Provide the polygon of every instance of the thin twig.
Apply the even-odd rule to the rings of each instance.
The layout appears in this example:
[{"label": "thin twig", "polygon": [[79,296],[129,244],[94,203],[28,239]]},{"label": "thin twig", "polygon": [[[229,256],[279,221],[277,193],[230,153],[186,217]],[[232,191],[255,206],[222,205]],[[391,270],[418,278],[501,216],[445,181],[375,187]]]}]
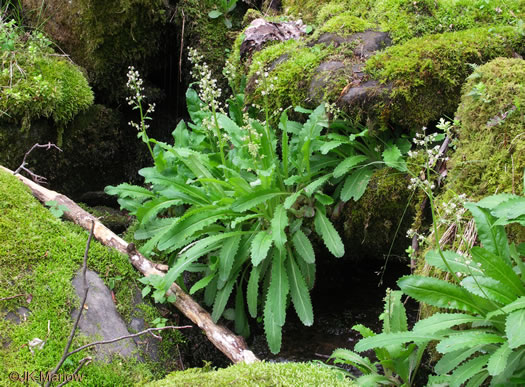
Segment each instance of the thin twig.
[{"label": "thin twig", "polygon": [[184,11],[181,7],[182,18],[182,22],[181,41],[180,51],[179,60],[179,84],[182,80],[182,57],[184,42],[185,19],[185,17]]},{"label": "thin twig", "polygon": [[27,296],[30,294],[18,294],[16,295],[10,296],[2,298],[0,298],[0,301],[4,301],[20,297]]},{"label": "thin twig", "polygon": [[[97,345],[108,344],[130,338],[138,337],[147,333],[151,333],[155,331],[158,331],[170,329],[180,329],[191,328],[194,326],[188,325],[184,326],[168,326],[156,328],[150,328],[140,332],[123,336],[113,339],[101,341],[90,343],[80,347],[68,353],[68,356],[74,354],[83,350],[90,347]],[[159,336],[153,335],[154,337],[162,339]]]},{"label": "thin twig", "polygon": [[[78,366],[71,375],[71,377],[77,374],[83,366],[88,364],[91,363],[92,359],[92,358],[88,356],[81,360]],[[59,387],[63,386],[71,381],[72,380],[67,380],[56,386]]]},{"label": "thin twig", "polygon": [[84,293],[77,317],[74,324],[69,337],[61,359],[53,371],[51,371],[50,378],[44,387],[49,387],[51,383],[52,377],[56,374],[67,358],[72,354],[68,352],[72,344],[73,339],[75,335],[77,327],[79,323],[81,315],[83,311],[84,307],[86,301],[89,288],[87,285],[86,273],[87,267],[87,260],[89,248],[94,231],[95,222],[92,220],[92,225],[86,246],[83,262],[83,267],[82,271],[83,273]]},{"label": "thin twig", "polygon": [[44,183],[47,179],[44,177],[36,174],[26,168],[27,163],[26,160],[29,154],[36,148],[45,148],[47,151],[53,147],[61,152],[63,151],[56,145],[52,143],[48,142],[48,144],[34,144],[29,151],[25,154],[22,162],[18,168],[14,172],[15,175],[22,171],[22,170],[26,172],[31,176],[32,180],[38,184]]}]

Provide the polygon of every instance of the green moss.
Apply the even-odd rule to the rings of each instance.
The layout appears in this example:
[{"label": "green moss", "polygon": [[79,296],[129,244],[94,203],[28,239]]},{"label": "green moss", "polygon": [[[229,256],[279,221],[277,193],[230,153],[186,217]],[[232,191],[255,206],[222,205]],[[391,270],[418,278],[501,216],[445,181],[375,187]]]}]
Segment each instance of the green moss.
[{"label": "green moss", "polygon": [[345,243],[352,247],[351,254],[352,259],[382,259],[385,254],[389,252],[395,256],[403,256],[406,248],[410,242],[406,237],[406,232],[410,226],[418,203],[412,197],[412,192],[408,189],[409,181],[408,175],[402,174],[389,168],[383,168],[374,172],[368,187],[362,198],[356,202],[352,200],[346,203],[342,211],[343,230]]},{"label": "green moss", "polygon": [[[0,331],[4,340],[10,339],[9,345],[0,347],[0,385],[9,385],[8,372],[45,371],[53,368],[60,358],[72,326],[71,311],[78,306],[78,299],[71,284],[71,280],[81,265],[88,233],[79,227],[56,218],[33,198],[26,187],[14,177],[0,170],[0,233],[3,237],[0,246],[0,298],[21,294],[32,294],[32,301],[28,304],[24,298],[0,301]],[[108,284],[110,278],[123,277],[115,285],[114,289],[119,308],[129,315],[132,307],[129,289],[136,288],[138,275],[131,266],[126,257],[93,241],[89,253],[88,266],[99,273]],[[109,364],[95,362],[85,367],[82,371],[86,381],[85,385],[95,386],[128,385],[153,379],[148,365],[140,364],[133,360],[116,360]],[[6,321],[2,315],[21,306],[31,309],[31,313],[27,320],[18,325]],[[26,343],[37,337],[43,340],[48,336],[48,320],[51,333],[44,348],[31,355]],[[72,356],[72,363],[64,365],[63,372],[72,372],[80,360],[90,352],[86,351]],[[80,336],[75,339],[74,346],[89,340]]]},{"label": "green moss", "polygon": [[466,193],[471,199],[476,200],[488,195],[505,192],[519,194],[523,192],[523,176],[525,168],[525,139],[523,130],[525,126],[525,61],[521,59],[512,59],[498,58],[476,69],[463,88],[463,93],[457,114],[461,124],[458,130],[459,139],[456,150],[450,162],[451,169],[447,188],[459,192]]},{"label": "green moss", "polygon": [[[290,106],[308,106],[312,103],[307,98],[309,83],[321,61],[334,52],[333,46],[319,45],[308,47],[304,42],[289,40],[271,46],[253,55],[252,63],[249,68],[247,90],[249,97],[249,102],[263,106],[267,103],[270,110],[275,112],[282,108]],[[263,72],[270,70],[268,78],[264,81]],[[267,97],[262,95],[263,91],[268,92]]]},{"label": "green moss", "polygon": [[[366,71],[374,78],[385,84],[393,85],[388,108],[389,116],[385,118],[411,129],[417,128],[439,118],[444,115],[452,115],[458,105],[462,84],[471,71],[469,63],[483,63],[499,56],[512,56],[515,52],[525,54],[524,37],[517,34],[515,29],[510,27],[486,27],[457,32],[434,35],[412,39],[404,44],[390,47],[369,59],[366,64]],[[381,106],[381,110],[385,111],[385,107]]]},{"label": "green moss", "polygon": [[26,33],[11,23],[0,22],[0,34],[11,36],[1,53],[0,82],[1,87],[0,96],[0,110],[2,114],[2,119],[19,124],[24,131],[29,128],[31,121],[41,117],[52,118],[58,126],[62,128],[80,112],[87,109],[93,102],[94,97],[85,77],[79,68],[64,58],[55,55],[50,48],[50,42],[40,33]]},{"label": "green moss", "polygon": [[173,373],[163,380],[154,382],[146,385],[150,387],[173,386],[197,386],[201,387],[208,386],[283,386],[335,386],[353,386],[349,379],[344,379],[341,373],[320,365],[304,363],[267,363],[261,362],[249,365],[242,363],[215,371],[207,371],[200,369],[191,369],[181,372]]},{"label": "green moss", "polygon": [[514,25],[524,17],[525,4],[524,0],[510,0],[505,2],[504,6],[497,0],[368,0],[337,0],[320,2],[309,0],[283,0],[283,7],[285,12],[296,17],[300,17],[308,23],[315,23],[320,27],[329,19],[344,12],[365,19],[371,23],[380,25],[383,30],[389,32],[395,43],[400,43],[415,37],[438,33],[463,30],[486,25]]},{"label": "green moss", "polygon": [[374,24],[368,22],[360,18],[353,16],[351,12],[344,12],[333,17],[326,21],[318,31],[321,33],[333,33],[343,35],[348,35],[357,32],[361,32],[374,27]]}]

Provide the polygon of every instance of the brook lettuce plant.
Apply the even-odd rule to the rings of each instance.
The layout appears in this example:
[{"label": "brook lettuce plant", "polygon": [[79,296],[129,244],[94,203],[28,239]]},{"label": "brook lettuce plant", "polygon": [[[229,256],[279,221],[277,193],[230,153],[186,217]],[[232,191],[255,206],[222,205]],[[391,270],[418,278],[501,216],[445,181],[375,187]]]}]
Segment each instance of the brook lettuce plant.
[{"label": "brook lettuce plant", "polygon": [[[151,189],[125,184],[105,189],[109,194],[118,194],[120,204],[137,216],[140,226],[134,237],[148,240],[142,251],[147,254],[156,250],[171,255],[171,268],[164,277],[149,277],[145,280],[157,301],[164,301],[165,291],[184,271],[203,272],[203,278],[192,286],[190,294],[205,288],[204,300],[212,307],[212,318],[217,321],[223,314],[234,318],[236,330],[245,336],[249,334],[248,314],[255,318],[261,315],[271,352],[279,352],[281,344],[281,329],[285,322],[289,298],[304,325],[313,324],[313,311],[309,292],[313,287],[315,276],[315,255],[310,236],[314,231],[334,256],[344,256],[344,244],[328,217],[326,207],[334,200],[320,191],[332,176],[334,160],[314,153],[320,144],[321,131],[329,125],[323,104],[310,113],[305,124],[288,120],[287,111],[281,113],[279,148],[276,131],[269,126],[268,113],[263,123],[253,115],[240,109],[235,100],[229,102],[229,115],[219,100],[220,93],[200,57],[192,51],[199,79],[199,93],[191,87],[186,94],[191,123],[181,121],[173,133],[174,144],[167,144],[142,135],[141,139],[155,145],[152,149],[155,165],[139,171]],[[226,309],[231,298],[234,309]]]}]

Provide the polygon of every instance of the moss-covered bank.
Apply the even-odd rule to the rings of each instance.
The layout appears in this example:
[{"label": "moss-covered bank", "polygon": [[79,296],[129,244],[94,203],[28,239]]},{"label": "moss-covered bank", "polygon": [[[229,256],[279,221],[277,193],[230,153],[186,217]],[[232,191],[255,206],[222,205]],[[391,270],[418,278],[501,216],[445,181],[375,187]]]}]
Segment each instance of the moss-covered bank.
[{"label": "moss-covered bank", "polygon": [[[11,385],[8,376],[8,372],[45,371],[53,369],[61,356],[72,325],[71,312],[79,303],[70,281],[81,265],[88,234],[85,230],[56,218],[30,195],[27,188],[14,177],[0,170],[0,298],[29,293],[32,297],[29,304],[24,296],[0,302],[0,330],[1,334],[0,357],[0,385]],[[164,355],[165,368],[129,360],[90,364],[83,369],[84,385],[95,386],[129,385],[154,379],[168,371],[175,351],[173,341],[177,335],[173,333],[167,340],[163,340],[164,350],[171,352]],[[96,242],[92,242],[89,254],[88,266],[99,273],[108,284],[114,278],[114,291],[118,309],[126,320],[132,312],[132,301],[138,276],[125,256],[112,251]],[[29,308],[31,314],[18,325],[4,319],[7,312],[15,310],[19,307]],[[34,338],[45,340],[48,334],[48,320],[50,325],[50,333],[46,344],[42,350],[35,349],[35,356],[30,353],[27,343]],[[71,373],[79,362],[89,352],[84,351],[72,357],[72,361],[65,364],[62,370]],[[148,323],[158,314],[152,307],[144,306]],[[86,341],[84,337],[76,337],[74,346]]]},{"label": "moss-covered bank", "polygon": [[215,371],[200,369],[190,369],[183,372],[176,372],[171,374],[163,380],[147,384],[148,387],[181,386],[217,387],[222,386],[279,386],[283,387],[310,386],[331,386],[336,387],[354,385],[339,372],[320,365],[304,363],[261,363],[247,365],[243,363]]}]

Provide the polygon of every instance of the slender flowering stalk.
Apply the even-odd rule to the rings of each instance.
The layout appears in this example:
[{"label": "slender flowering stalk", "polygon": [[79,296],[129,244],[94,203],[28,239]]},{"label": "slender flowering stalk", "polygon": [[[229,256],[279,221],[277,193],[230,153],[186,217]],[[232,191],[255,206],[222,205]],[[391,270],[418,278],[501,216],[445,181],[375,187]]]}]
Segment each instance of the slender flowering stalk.
[{"label": "slender flowering stalk", "polygon": [[147,134],[147,130],[149,127],[147,121],[152,119],[150,115],[154,113],[155,109],[155,103],[149,104],[145,112],[143,108],[144,97],[145,99],[143,82],[138,71],[133,66],[129,66],[127,75],[128,81],[126,84],[127,88],[132,92],[131,96],[126,97],[126,100],[133,110],[139,110],[140,118],[140,124],[130,120],[129,125],[138,130],[137,137],[140,138],[146,144],[153,159],[154,158],[154,154],[150,144],[150,140]]}]

